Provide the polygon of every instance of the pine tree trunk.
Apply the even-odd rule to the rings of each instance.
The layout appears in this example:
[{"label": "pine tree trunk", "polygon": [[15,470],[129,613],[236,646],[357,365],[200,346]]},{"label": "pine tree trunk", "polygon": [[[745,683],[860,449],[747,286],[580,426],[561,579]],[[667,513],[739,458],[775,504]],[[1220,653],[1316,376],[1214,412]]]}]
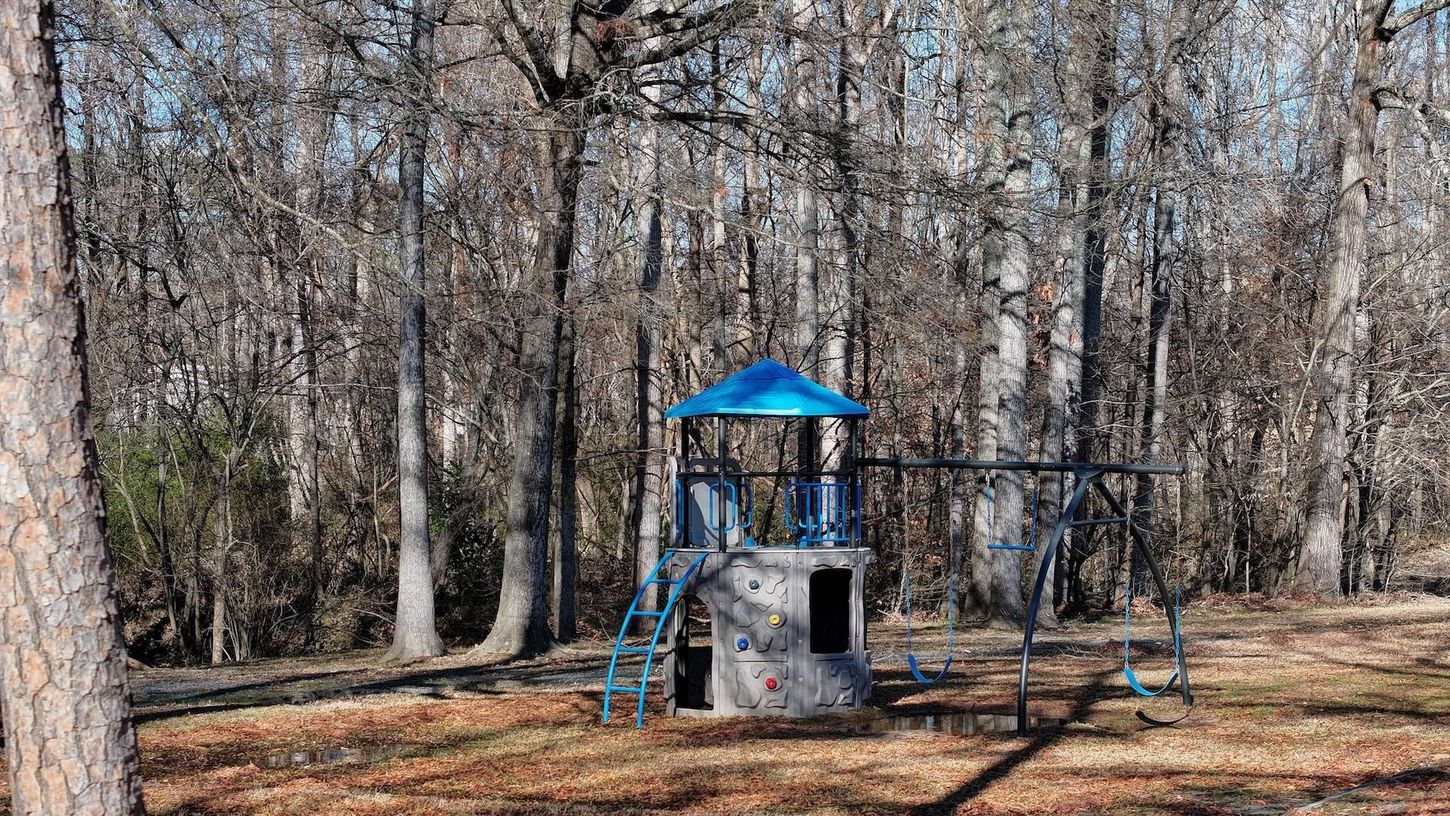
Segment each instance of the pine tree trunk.
[{"label": "pine tree trunk", "polygon": [[405,119],[402,129],[399,163],[401,255],[403,293],[400,338],[398,402],[398,447],[400,526],[399,559],[399,586],[393,643],[384,660],[405,661],[441,655],[445,650],[436,630],[431,547],[429,541],[424,338],[425,328],[423,215],[425,156],[429,126],[429,105],[435,8],[432,0],[415,0],[405,89]]},{"label": "pine tree trunk", "polygon": [[8,540],[0,552],[0,695],[13,813],[118,816],[143,813],[136,740],[130,715],[125,652],[103,524],[104,515],[96,449],[90,425],[84,320],[80,303],[59,75],[53,51],[54,11],[45,1],[0,3],[0,183],[0,264],[6,292],[0,303],[0,447],[0,525]]}]

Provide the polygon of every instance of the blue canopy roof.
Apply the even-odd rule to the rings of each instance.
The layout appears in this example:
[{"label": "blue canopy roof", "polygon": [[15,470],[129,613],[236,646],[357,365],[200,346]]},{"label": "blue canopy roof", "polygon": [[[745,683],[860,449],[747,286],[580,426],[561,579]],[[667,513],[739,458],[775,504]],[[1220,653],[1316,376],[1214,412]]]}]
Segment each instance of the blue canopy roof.
[{"label": "blue canopy roof", "polygon": [[855,417],[869,415],[869,408],[818,384],[774,360],[765,359],[737,373],[666,411],[666,418],[714,416],[797,417]]}]

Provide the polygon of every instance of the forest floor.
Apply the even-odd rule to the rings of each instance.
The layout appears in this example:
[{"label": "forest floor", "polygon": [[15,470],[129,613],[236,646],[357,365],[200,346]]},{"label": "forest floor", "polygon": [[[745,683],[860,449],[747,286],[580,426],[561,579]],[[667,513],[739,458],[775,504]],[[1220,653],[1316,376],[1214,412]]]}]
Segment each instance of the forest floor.
[{"label": "forest floor", "polygon": [[[652,686],[650,718],[641,732],[626,722],[599,723],[607,643],[584,644],[535,660],[491,667],[464,653],[404,668],[378,668],[376,652],[257,662],[215,669],[158,669],[133,672],[148,808],[152,814],[864,813],[1060,814],[1450,814],[1450,598],[1402,597],[1324,607],[1238,599],[1192,606],[1183,616],[1196,709],[1177,727],[1151,727],[1135,717],[1137,709],[1163,719],[1183,713],[1176,695],[1142,701],[1122,681],[1121,619],[1071,624],[1040,635],[1033,665],[1032,714],[1069,721],[1019,738],[1011,731],[965,735],[881,728],[919,723],[889,716],[947,712],[1010,713],[1015,697],[1018,634],[969,628],[949,679],[928,688],[917,684],[902,665],[903,626],[891,621],[871,625],[876,681],[870,709],[811,720],[666,719]],[[1135,664],[1146,683],[1164,680],[1172,651],[1164,641],[1135,640]],[[1164,637],[1162,614],[1135,618],[1135,634]],[[918,637],[942,640],[939,623]]]}]

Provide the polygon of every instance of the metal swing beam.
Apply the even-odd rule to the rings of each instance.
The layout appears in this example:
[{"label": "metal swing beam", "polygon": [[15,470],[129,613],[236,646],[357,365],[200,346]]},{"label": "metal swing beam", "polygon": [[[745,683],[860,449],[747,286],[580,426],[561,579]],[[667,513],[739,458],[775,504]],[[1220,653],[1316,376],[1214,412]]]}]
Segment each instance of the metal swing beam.
[{"label": "metal swing beam", "polygon": [[[1069,527],[1122,523],[1126,523],[1136,550],[1148,565],[1166,609],[1172,601],[1162,570],[1148,545],[1147,538],[1115,495],[1101,481],[1104,476],[1113,473],[1159,475],[1182,475],[1186,469],[1178,465],[1111,463],[1082,463],[978,460],[964,459],[921,459],[873,457],[858,459],[858,465],[865,466],[1074,473],[1076,483],[1071,498],[1061,513],[1050,538],[1042,550],[1024,627],[1016,711],[1018,736],[1027,736],[1027,708],[1031,652],[1036,623],[1049,568]],[[1074,520],[1089,490],[1094,486],[1116,516],[1110,518]],[[1193,702],[1185,656],[1181,647],[1175,653],[1182,702],[1191,706]],[[1170,628],[1175,643],[1181,643],[1178,616],[1169,614]]]}]

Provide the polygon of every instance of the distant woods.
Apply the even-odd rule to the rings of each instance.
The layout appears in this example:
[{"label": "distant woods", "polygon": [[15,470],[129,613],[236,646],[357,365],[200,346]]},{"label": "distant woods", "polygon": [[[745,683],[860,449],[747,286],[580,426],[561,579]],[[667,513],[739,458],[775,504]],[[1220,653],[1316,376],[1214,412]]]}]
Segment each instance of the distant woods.
[{"label": "distant woods", "polygon": [[[353,2],[68,0],[59,6],[60,45],[101,472],[128,643],[142,660],[194,663],[392,643],[395,614],[408,628],[399,657],[436,651],[432,625],[445,641],[515,655],[616,626],[639,572],[669,540],[667,452],[679,446],[662,408],[767,355],[869,405],[868,454],[1183,462],[1186,478],[1114,483],[1188,597],[1224,592],[1345,594],[1422,586],[1428,577],[1402,566],[1450,535],[1450,237],[1450,36],[1443,2],[1291,0],[1247,5],[1219,0],[843,0]],[[941,590],[954,541],[969,612],[1019,622],[1030,555],[983,549],[987,540],[1019,543],[1053,520],[1072,485],[998,475],[990,508],[983,483],[938,472],[878,473],[868,479],[867,536],[880,551],[871,598],[878,613],[898,608],[903,576],[924,594]],[[1053,575],[1056,615],[1120,603],[1135,573],[1121,532],[1070,538]],[[785,455],[771,425],[742,435],[732,456],[768,465]]]}]

